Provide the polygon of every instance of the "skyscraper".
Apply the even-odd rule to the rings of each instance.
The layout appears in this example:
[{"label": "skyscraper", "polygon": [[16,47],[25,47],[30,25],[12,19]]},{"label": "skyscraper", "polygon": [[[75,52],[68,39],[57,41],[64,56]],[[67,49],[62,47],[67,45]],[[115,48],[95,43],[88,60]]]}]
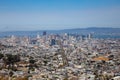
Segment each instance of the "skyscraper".
[{"label": "skyscraper", "polygon": [[44,36],[47,34],[45,30],[43,33],[43,37]]},{"label": "skyscraper", "polygon": [[51,46],[52,46],[56,44],[56,40],[55,39],[51,39]]}]

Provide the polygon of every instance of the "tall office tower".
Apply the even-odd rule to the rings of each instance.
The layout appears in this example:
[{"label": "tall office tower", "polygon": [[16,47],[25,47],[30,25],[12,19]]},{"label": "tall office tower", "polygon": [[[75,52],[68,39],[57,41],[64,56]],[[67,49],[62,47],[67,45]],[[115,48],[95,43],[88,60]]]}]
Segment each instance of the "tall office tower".
[{"label": "tall office tower", "polygon": [[52,39],[56,39],[56,35],[52,35],[51,38]]},{"label": "tall office tower", "polygon": [[44,36],[47,34],[45,30],[43,33],[43,37]]},{"label": "tall office tower", "polygon": [[88,34],[88,39],[92,39],[92,34]]},{"label": "tall office tower", "polygon": [[47,39],[47,35],[46,31],[43,31],[43,37],[42,35],[43,39],[43,42],[46,43]]},{"label": "tall office tower", "polygon": [[13,36],[12,34],[11,39],[14,40],[15,38],[14,34]]},{"label": "tall office tower", "polygon": [[68,36],[66,32],[63,36],[63,39],[67,39]]},{"label": "tall office tower", "polygon": [[55,39],[51,39],[51,46],[56,45],[56,40]]},{"label": "tall office tower", "polygon": [[85,40],[85,35],[81,35],[81,41]]},{"label": "tall office tower", "polygon": [[17,38],[13,35],[12,35],[10,40],[12,40],[10,41],[14,43],[16,39]]},{"label": "tall office tower", "polygon": [[37,40],[36,44],[39,45],[40,45],[40,35],[38,33],[36,39]]},{"label": "tall office tower", "polygon": [[40,39],[40,35],[38,33],[37,35],[37,39]]},{"label": "tall office tower", "polygon": [[57,38],[56,43],[57,45],[61,45],[61,41],[58,39]]}]

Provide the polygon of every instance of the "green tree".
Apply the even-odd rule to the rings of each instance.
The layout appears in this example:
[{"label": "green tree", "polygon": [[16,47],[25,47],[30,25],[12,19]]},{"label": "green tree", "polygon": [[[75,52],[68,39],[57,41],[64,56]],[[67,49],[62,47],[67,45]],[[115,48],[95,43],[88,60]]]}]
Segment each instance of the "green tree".
[{"label": "green tree", "polygon": [[35,62],[35,60],[31,59],[29,61],[30,64],[34,64]]},{"label": "green tree", "polygon": [[11,77],[12,77],[14,73],[11,71],[9,73],[10,78]]},{"label": "green tree", "polygon": [[30,65],[29,66],[29,70],[34,70],[35,64],[36,66],[35,62],[36,62],[33,57],[30,57],[29,60]]},{"label": "green tree", "polygon": [[15,63],[20,61],[20,56],[18,55],[6,54],[5,58],[3,59],[5,64],[10,66],[7,67],[9,68],[8,69],[16,70],[14,67],[14,65]]},{"label": "green tree", "polygon": [[1,52],[0,54],[0,58],[1,60],[4,56]]}]

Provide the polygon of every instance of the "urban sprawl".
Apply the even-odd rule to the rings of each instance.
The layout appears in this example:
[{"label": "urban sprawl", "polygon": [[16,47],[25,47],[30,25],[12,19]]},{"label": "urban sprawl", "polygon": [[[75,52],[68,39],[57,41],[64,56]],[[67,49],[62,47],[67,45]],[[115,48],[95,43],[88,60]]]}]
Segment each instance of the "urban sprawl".
[{"label": "urban sprawl", "polygon": [[91,34],[86,35],[70,34],[65,33],[63,34],[47,34],[44,31],[42,35],[37,34],[34,38],[26,36],[24,37],[20,37],[12,35],[9,37],[0,38],[0,80],[120,80],[120,39],[101,39],[93,38]]}]

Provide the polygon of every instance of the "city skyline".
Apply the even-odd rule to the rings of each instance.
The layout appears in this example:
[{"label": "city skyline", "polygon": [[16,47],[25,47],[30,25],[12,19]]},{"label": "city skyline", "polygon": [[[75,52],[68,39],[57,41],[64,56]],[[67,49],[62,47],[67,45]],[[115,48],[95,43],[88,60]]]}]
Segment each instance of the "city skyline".
[{"label": "city skyline", "polygon": [[23,30],[53,30],[77,28],[97,27],[111,27],[120,28],[120,1],[118,0],[77,0],[68,0],[70,1],[64,0],[34,0],[36,1],[30,0],[1,0],[0,3],[0,30],[3,31],[13,31],[18,30],[16,31]]}]

